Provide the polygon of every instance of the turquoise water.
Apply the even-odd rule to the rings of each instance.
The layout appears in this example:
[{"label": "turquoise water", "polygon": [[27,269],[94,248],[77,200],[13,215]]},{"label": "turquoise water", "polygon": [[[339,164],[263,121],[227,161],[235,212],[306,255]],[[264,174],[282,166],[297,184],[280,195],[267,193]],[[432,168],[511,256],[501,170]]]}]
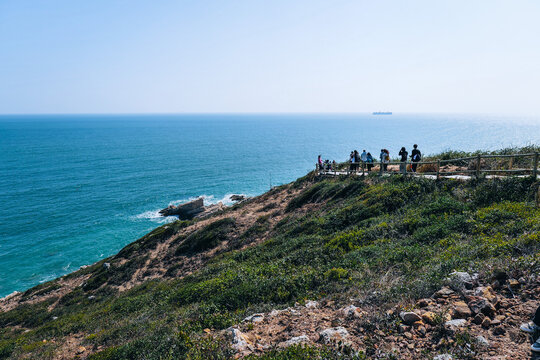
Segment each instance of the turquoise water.
[{"label": "turquoise water", "polygon": [[394,156],[402,145],[410,148],[415,141],[424,153],[434,153],[448,149],[477,150],[540,143],[540,120],[460,115],[408,115],[376,116],[361,114],[357,115],[240,115],[50,116],[0,116],[0,297],[73,271],[115,253],[124,246],[160,224],[171,220],[158,217],[157,210],[204,194],[207,203],[221,201],[228,202],[227,195],[239,193],[250,195],[260,194],[273,185],[290,182],[313,168],[318,154],[330,159],[346,160],[350,151],[367,149],[376,155],[381,147],[389,148]]}]

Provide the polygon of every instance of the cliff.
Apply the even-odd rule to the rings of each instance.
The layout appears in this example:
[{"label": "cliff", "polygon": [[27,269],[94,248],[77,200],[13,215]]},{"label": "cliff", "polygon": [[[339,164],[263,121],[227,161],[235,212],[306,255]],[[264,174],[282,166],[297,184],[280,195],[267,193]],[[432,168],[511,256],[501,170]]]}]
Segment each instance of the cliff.
[{"label": "cliff", "polygon": [[264,359],[319,358],[427,359],[447,355],[454,359],[523,358],[530,356],[528,337],[518,331],[519,323],[528,321],[540,294],[540,234],[540,210],[534,204],[538,183],[530,178],[512,178],[463,182],[447,179],[437,181],[418,178],[339,177],[331,179],[310,175],[200,219],[177,221],[160,227],[121,250],[117,255],[45,284],[0,301],[0,359],[14,358],[65,359],[77,358],[100,359],[221,359],[260,356]]}]

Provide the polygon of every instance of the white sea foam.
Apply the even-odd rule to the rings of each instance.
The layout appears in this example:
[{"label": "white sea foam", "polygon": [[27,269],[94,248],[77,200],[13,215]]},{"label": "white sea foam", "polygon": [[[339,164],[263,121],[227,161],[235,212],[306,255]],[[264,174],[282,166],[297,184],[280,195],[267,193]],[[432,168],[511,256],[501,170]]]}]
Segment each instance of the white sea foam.
[{"label": "white sea foam", "polygon": [[[173,205],[175,206],[191,201],[195,200],[201,197],[203,198],[204,204],[206,206],[221,203],[226,206],[234,205],[234,202],[230,198],[235,194],[229,193],[218,199],[213,195],[205,195],[205,194],[195,197],[190,197],[188,198],[175,200],[170,202],[169,205]],[[161,209],[146,211],[140,214],[131,217],[132,220],[149,220],[153,222],[163,224],[172,222],[178,219],[174,216],[165,217],[161,216],[159,212]],[[240,195],[247,196],[245,194],[236,194]]]},{"label": "white sea foam", "polygon": [[177,220],[177,218],[173,216],[164,217],[159,214],[159,208],[158,210],[146,211],[140,214],[131,217],[131,219],[136,221],[139,220],[149,220],[153,222],[163,224],[172,222],[176,220]]}]

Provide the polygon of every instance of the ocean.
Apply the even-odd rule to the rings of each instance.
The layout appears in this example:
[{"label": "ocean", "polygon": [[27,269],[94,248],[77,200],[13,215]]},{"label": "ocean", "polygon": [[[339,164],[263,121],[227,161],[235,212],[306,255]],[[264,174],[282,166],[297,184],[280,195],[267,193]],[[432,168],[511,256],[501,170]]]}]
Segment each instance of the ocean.
[{"label": "ocean", "polygon": [[540,119],[482,115],[402,114],[375,116],[370,114],[216,115],[52,115],[0,116],[0,297],[60,276],[114,254],[124,246],[156,227],[173,219],[159,217],[157,210],[204,195],[206,203],[224,202],[229,205],[231,194],[257,195],[266,191],[272,186],[290,182],[312,170],[319,153],[325,159],[345,161],[351,150],[367,150],[376,155],[383,146],[395,156],[402,145],[410,149],[415,142],[425,155],[447,150],[490,150],[513,146],[540,144]]}]

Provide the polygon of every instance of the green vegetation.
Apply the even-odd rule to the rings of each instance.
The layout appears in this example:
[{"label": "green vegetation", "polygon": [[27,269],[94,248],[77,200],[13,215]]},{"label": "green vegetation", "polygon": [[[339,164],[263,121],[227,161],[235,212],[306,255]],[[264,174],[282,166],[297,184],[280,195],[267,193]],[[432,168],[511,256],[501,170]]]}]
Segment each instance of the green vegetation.
[{"label": "green vegetation", "polygon": [[[233,354],[221,340],[204,335],[203,329],[224,329],[239,322],[245,315],[288,306],[303,299],[329,297],[338,302],[349,298],[365,296],[383,309],[400,300],[425,297],[440,287],[444,278],[453,270],[478,271],[485,277],[498,269],[528,269],[531,263],[540,261],[540,210],[534,205],[534,194],[539,184],[530,178],[514,178],[460,182],[448,179],[438,181],[397,176],[390,178],[352,178],[316,179],[311,174],[275,191],[303,189],[287,206],[284,219],[271,228],[268,216],[260,217],[251,228],[237,236],[229,250],[212,259],[206,266],[184,278],[149,281],[120,294],[110,285],[121,285],[147,260],[145,252],[189,225],[186,221],[162,226],[121,251],[118,256],[107,260],[112,265],[106,269],[103,261],[79,272],[90,276],[85,285],[60,298],[52,297],[41,303],[21,306],[9,312],[0,313],[0,358],[51,358],[64,337],[79,333],[86,334],[83,346],[100,350],[89,359],[169,359],[178,358],[201,359],[229,359]],[[234,218],[223,218],[179,239],[170,251],[183,256],[192,256],[230,239],[237,226]],[[339,359],[338,355],[324,348],[294,347],[285,350],[268,352],[262,359]],[[50,283],[27,291],[27,296],[51,293],[57,285]],[[267,234],[263,242],[239,251],[238,242]],[[46,310],[58,300],[58,305]]]}]

